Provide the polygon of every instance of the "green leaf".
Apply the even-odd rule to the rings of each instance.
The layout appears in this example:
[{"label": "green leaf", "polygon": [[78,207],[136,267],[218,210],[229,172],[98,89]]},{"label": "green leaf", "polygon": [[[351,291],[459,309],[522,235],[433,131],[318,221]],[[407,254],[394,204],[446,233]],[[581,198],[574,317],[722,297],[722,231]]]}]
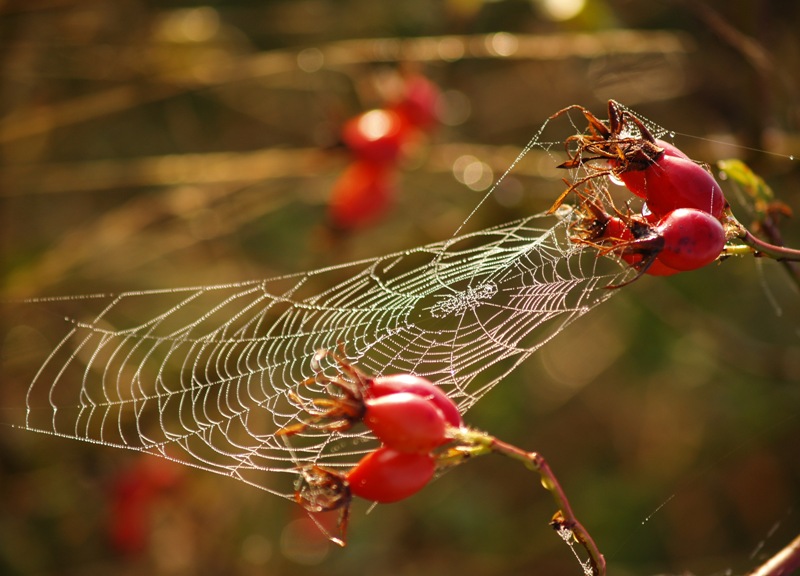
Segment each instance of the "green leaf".
[{"label": "green leaf", "polygon": [[758,222],[767,214],[770,206],[774,201],[774,193],[770,186],[758,175],[754,172],[743,162],[737,159],[728,159],[718,161],[718,166],[722,173],[724,178],[739,185],[749,201],[750,206]]}]

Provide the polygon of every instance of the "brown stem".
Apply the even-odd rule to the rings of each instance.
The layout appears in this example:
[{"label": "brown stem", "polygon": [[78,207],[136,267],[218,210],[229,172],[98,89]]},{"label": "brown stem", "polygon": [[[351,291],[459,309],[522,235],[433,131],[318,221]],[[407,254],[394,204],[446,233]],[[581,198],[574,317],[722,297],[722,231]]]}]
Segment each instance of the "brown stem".
[{"label": "brown stem", "polygon": [[552,523],[556,529],[563,527],[569,529],[573,534],[575,538],[584,548],[588,554],[593,574],[599,576],[604,576],[606,572],[606,563],[603,555],[589,533],[578,520],[573,511],[566,495],[552,470],[546,460],[541,454],[534,452],[526,452],[512,445],[491,437],[491,450],[520,461],[530,469],[539,473],[543,487],[549,491],[553,497],[559,510]]},{"label": "brown stem", "polygon": [[[454,440],[462,445],[450,452],[451,464],[457,464],[467,457],[489,453],[498,453],[521,462],[529,469],[540,474],[542,486],[552,494],[558,509],[550,524],[557,530],[567,529],[586,551],[593,576],[606,576],[606,562],[597,545],[587,530],[578,520],[573,511],[565,493],[549,465],[543,456],[535,452],[527,452],[487,434],[467,428],[461,428],[453,434]],[[443,463],[448,464],[446,456]]]},{"label": "brown stem", "polygon": [[783,549],[754,571],[749,574],[749,576],[787,576],[793,573],[800,568],[800,534]]},{"label": "brown stem", "polygon": [[800,262],[800,250],[771,244],[760,239],[746,229],[744,235],[740,237],[743,242],[755,250],[760,254],[781,262]]},{"label": "brown stem", "polygon": [[742,226],[742,233],[739,237],[743,243],[755,251],[756,255],[765,256],[775,260],[781,263],[787,271],[796,285],[800,288],[800,267],[797,262],[800,262],[800,250],[785,247],[772,244],[760,239]]}]

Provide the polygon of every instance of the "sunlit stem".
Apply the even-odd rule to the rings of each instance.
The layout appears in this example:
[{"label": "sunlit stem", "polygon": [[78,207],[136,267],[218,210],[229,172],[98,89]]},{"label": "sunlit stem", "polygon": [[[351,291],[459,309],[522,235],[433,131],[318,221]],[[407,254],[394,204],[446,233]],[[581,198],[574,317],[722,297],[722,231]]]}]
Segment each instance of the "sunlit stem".
[{"label": "sunlit stem", "polygon": [[554,515],[551,525],[555,530],[569,529],[576,540],[586,550],[593,575],[602,576],[606,575],[606,565],[604,557],[589,533],[577,519],[565,493],[546,460],[540,453],[528,452],[500,440],[488,434],[467,428],[461,428],[451,434],[459,445],[443,456],[442,463],[455,465],[468,458],[491,453],[498,453],[521,462],[529,469],[539,474],[542,486],[552,494],[559,511]]},{"label": "sunlit stem", "polygon": [[756,570],[750,573],[749,576],[777,576],[793,574],[796,570],[800,569],[800,536],[798,536],[788,545]]},{"label": "sunlit stem", "polygon": [[745,229],[744,235],[739,237],[743,243],[750,247],[757,253],[778,261],[783,261],[800,262],[800,250],[774,245],[760,239]]},{"label": "sunlit stem", "polygon": [[782,263],[789,273],[795,283],[800,287],[800,268],[797,264],[800,260],[800,250],[784,247],[767,242],[757,237],[731,216],[729,214],[729,219],[734,231],[732,237],[740,241],[742,245],[728,245],[725,249],[725,254],[734,255],[740,255],[753,254],[760,257],[766,257]]}]

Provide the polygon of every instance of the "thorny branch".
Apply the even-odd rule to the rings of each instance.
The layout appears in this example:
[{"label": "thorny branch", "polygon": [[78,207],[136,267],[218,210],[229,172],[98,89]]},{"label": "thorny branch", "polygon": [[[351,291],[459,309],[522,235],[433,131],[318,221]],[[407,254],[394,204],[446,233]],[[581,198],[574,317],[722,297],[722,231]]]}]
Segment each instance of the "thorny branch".
[{"label": "thorny branch", "polygon": [[606,562],[596,543],[587,530],[578,520],[565,493],[545,458],[539,453],[525,451],[485,433],[467,428],[462,428],[454,433],[454,440],[461,444],[450,450],[453,465],[460,463],[469,457],[492,453],[500,454],[521,462],[529,469],[540,474],[542,486],[552,494],[558,508],[550,523],[554,530],[562,534],[566,530],[585,550],[588,555],[589,567],[593,576],[606,576]]}]

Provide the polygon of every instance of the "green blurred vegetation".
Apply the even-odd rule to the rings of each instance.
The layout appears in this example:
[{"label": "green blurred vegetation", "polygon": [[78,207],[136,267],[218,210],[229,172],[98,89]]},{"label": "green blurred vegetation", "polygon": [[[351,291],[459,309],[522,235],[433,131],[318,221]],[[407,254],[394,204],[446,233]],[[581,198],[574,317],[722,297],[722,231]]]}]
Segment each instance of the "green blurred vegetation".
[{"label": "green blurred vegetation", "polygon": [[[455,181],[452,161],[470,153],[500,175],[548,115],[573,102],[603,113],[605,100],[613,97],[676,133],[675,142],[691,156],[711,163],[730,156],[744,158],[788,206],[800,211],[800,167],[784,156],[800,152],[799,5],[751,0],[700,3],[590,0],[575,17],[559,22],[541,1],[232,0],[200,4],[135,0],[0,0],[2,269],[4,299],[197,285],[265,277],[394,251],[450,236],[482,195]],[[471,424],[548,457],[580,517],[607,556],[612,574],[744,573],[800,532],[800,297],[779,266],[752,259],[732,259],[719,266],[671,278],[642,278],[549,343],[467,415]],[[231,480],[190,470],[156,501],[146,548],[131,557],[118,556],[108,544],[109,485],[138,455],[2,427],[0,436],[0,574],[55,574],[330,574],[579,574],[581,569],[547,525],[553,506],[534,476],[515,463],[487,457],[447,474],[410,501],[371,510],[355,505],[348,548],[335,550],[317,538],[298,507]],[[446,122],[403,169],[396,206],[378,225],[335,241],[324,230],[326,195],[347,160],[336,135],[342,120],[379,103],[380,80],[402,63],[426,74],[447,93]],[[532,155],[470,224],[473,229],[546,208],[562,188],[551,168]],[[3,328],[0,421],[17,422],[34,361],[26,344],[58,341],[33,322]],[[800,247],[800,225],[789,219],[783,229],[787,244]]]}]

